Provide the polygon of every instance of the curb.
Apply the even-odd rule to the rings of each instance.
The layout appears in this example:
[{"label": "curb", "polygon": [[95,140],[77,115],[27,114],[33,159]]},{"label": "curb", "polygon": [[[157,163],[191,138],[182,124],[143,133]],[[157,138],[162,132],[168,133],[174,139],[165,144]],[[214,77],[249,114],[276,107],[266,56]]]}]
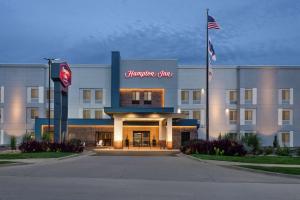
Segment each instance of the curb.
[{"label": "curb", "polygon": [[[238,170],[251,172],[256,173],[267,175],[279,176],[280,177],[290,178],[299,179],[300,177],[300,175],[295,175],[279,173],[266,171],[261,170],[257,169],[258,170],[239,166],[237,165],[220,165],[215,163],[209,162],[208,162],[205,160],[193,157],[193,156],[180,153],[179,156],[186,157],[188,158],[196,161],[205,163],[210,164],[227,168],[234,169]],[[224,162],[226,162],[225,160]],[[255,166],[254,164],[253,166]],[[259,166],[258,164],[257,166]]]}]

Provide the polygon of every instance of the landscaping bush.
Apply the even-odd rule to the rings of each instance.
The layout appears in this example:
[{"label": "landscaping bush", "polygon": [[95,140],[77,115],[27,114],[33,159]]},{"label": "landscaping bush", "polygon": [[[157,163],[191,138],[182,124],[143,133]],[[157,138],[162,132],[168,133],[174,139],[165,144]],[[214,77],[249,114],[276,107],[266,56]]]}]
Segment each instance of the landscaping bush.
[{"label": "landscaping bush", "polygon": [[11,150],[16,150],[16,137],[15,136],[11,136],[10,140],[10,144]]},{"label": "landscaping bush", "polygon": [[242,137],[242,143],[244,144],[245,148],[248,153],[257,154],[263,153],[261,152],[260,141],[260,140],[258,136],[255,134],[252,135],[249,135]]},{"label": "landscaping bush", "polygon": [[51,134],[48,132],[46,132],[42,134],[42,141],[46,142],[50,142],[51,140]]},{"label": "landscaping bush", "polygon": [[290,154],[290,149],[287,147],[279,147],[277,148],[275,153],[277,154],[275,155],[282,156],[289,156]]},{"label": "landscaping bush", "polygon": [[268,155],[272,154],[274,149],[272,148],[274,147],[269,146],[271,147],[265,147],[264,150],[264,155]]},{"label": "landscaping bush", "polygon": [[300,156],[300,147],[296,149],[296,155],[299,156]]},{"label": "landscaping bush", "polygon": [[238,143],[239,142],[229,140],[227,139],[223,139],[219,140],[210,141],[200,140],[192,140],[187,144],[181,147],[181,151],[184,153],[189,154],[193,154],[197,153],[202,154],[206,154],[217,155],[215,154],[222,155],[231,155],[229,156],[237,155],[241,156],[246,154],[246,152],[244,149],[243,145]]},{"label": "landscaping bush", "polygon": [[84,148],[84,147],[79,139],[79,141],[74,141],[66,143],[52,143],[41,141],[43,142],[33,141],[35,140],[31,141],[23,142],[19,147],[20,151],[25,152],[71,152],[78,153],[83,152]]}]

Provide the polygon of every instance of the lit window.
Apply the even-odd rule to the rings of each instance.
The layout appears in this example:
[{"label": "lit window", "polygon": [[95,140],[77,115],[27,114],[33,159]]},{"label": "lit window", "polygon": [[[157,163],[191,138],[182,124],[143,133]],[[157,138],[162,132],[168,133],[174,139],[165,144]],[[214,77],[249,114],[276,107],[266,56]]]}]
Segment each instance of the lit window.
[{"label": "lit window", "polygon": [[237,120],[237,110],[235,110],[231,109],[230,111],[229,109],[229,120],[230,124],[236,124]]},{"label": "lit window", "polygon": [[289,104],[290,102],[290,89],[282,89],[282,103],[285,104]]},{"label": "lit window", "polygon": [[201,102],[201,91],[199,90],[194,90],[193,93],[193,104],[200,104]]},{"label": "lit window", "polygon": [[[51,88],[50,91],[50,100],[53,101],[54,97],[54,89]],[[49,89],[47,89],[46,92],[46,99],[48,102],[49,96]]]},{"label": "lit window", "polygon": [[[52,109],[50,109],[50,118],[54,118],[54,110]],[[46,118],[49,118],[49,109],[46,109]]]},{"label": "lit window", "polygon": [[96,109],[95,112],[95,119],[101,119],[102,117],[102,110],[98,109]]},{"label": "lit window", "polygon": [[184,104],[189,104],[189,91],[187,90],[182,90],[181,93],[181,103]]},{"label": "lit window", "polygon": [[290,124],[291,116],[291,111],[289,110],[282,110],[282,123],[285,124]]},{"label": "lit window", "polygon": [[253,117],[253,111],[251,110],[245,110],[245,122],[248,123],[252,123]]},{"label": "lit window", "polygon": [[38,101],[39,97],[39,91],[37,87],[32,87],[30,90],[30,92],[31,102],[35,102]]},{"label": "lit window", "polygon": [[139,104],[140,98],[140,92],[138,91],[133,91],[132,94],[132,104]]},{"label": "lit window", "polygon": [[284,132],[282,133],[281,134],[281,141],[283,146],[290,146],[290,133],[288,132]]},{"label": "lit window", "polygon": [[26,117],[29,123],[31,123],[31,121],[38,117],[39,117],[39,113],[38,108],[27,108],[26,111]]},{"label": "lit window", "polygon": [[83,102],[86,103],[91,102],[91,90],[89,89],[84,89],[83,92]]},{"label": "lit window", "polygon": [[198,110],[194,110],[193,113],[193,119],[196,119],[200,121],[201,119],[201,112]]},{"label": "lit window", "polygon": [[98,103],[102,103],[103,99],[103,93],[102,89],[96,89],[95,92],[95,102]]},{"label": "lit window", "polygon": [[4,118],[3,115],[3,108],[0,108],[0,123],[3,123]]},{"label": "lit window", "polygon": [[152,102],[152,93],[153,92],[147,91],[145,92],[144,93],[144,104],[151,104]]},{"label": "lit window", "polygon": [[236,104],[237,102],[237,91],[235,90],[230,90],[229,93],[229,103],[232,104]]},{"label": "lit window", "polygon": [[252,103],[253,93],[252,89],[246,89],[245,92],[245,102],[248,103]]},{"label": "lit window", "polygon": [[84,109],[83,112],[83,119],[90,119],[91,117],[91,110],[89,109]]}]

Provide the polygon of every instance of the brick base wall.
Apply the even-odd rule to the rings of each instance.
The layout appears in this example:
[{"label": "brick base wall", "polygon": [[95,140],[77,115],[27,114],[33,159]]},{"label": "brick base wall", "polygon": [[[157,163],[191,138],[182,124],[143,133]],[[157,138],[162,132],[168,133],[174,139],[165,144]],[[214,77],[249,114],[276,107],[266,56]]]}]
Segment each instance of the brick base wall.
[{"label": "brick base wall", "polygon": [[179,149],[181,145],[181,133],[184,132],[190,132],[190,139],[193,140],[191,139],[196,139],[198,134],[197,129],[196,127],[173,127],[172,129],[173,135],[172,133],[173,149]]}]

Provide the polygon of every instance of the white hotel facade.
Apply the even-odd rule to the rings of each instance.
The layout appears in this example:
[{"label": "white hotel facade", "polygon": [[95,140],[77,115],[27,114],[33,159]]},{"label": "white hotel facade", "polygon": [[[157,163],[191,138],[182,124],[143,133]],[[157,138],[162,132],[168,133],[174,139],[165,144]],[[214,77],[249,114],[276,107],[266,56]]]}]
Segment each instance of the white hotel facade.
[{"label": "white hotel facade", "polygon": [[[121,59],[119,52],[112,52],[112,64],[70,64],[72,72],[72,84],[69,90],[69,136],[79,138],[91,144],[95,144],[100,139],[106,140],[106,145],[122,149],[127,138],[132,145],[145,146],[152,145],[152,140],[157,140],[157,145],[165,145],[169,148],[179,148],[181,144],[187,140],[197,138],[205,138],[205,87],[205,67],[197,65],[178,65],[177,60],[167,59],[163,60]],[[210,83],[210,139],[229,133],[237,137],[247,134],[258,134],[264,146],[271,146],[276,135],[281,146],[295,147],[300,145],[300,66],[214,66],[213,77]],[[0,64],[0,145],[8,144],[11,135],[21,136],[27,133],[33,133],[40,139],[47,124],[48,96],[48,66],[44,64]],[[128,77],[130,71],[146,73],[145,77],[140,75]],[[51,103],[51,111],[53,106],[53,97]]]}]

